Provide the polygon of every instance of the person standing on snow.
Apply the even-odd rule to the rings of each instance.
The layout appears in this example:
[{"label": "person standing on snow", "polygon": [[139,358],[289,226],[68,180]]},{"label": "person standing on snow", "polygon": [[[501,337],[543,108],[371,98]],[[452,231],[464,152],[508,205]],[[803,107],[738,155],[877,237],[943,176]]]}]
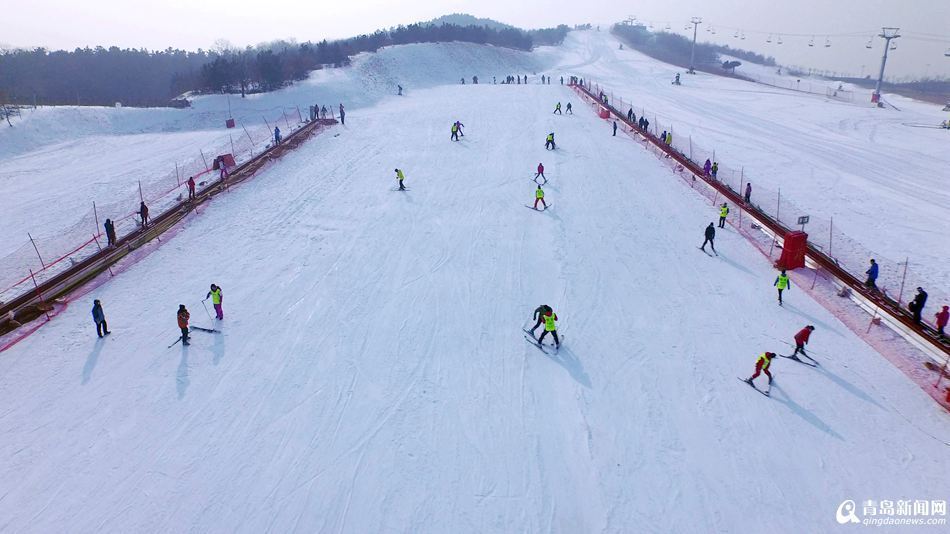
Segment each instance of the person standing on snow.
[{"label": "person standing on snow", "polygon": [[96,325],[97,336],[100,338],[110,334],[101,304],[99,299],[94,300],[94,305],[92,309],[92,316]]},{"label": "person standing on snow", "polygon": [[554,111],[553,114],[562,114],[561,109],[561,104],[562,103],[558,102]]},{"label": "person standing on snow", "polygon": [[555,341],[555,349],[559,348],[560,343],[556,328],[556,322],[558,319],[557,315],[550,308],[541,316],[544,322],[544,331],[537,340],[537,343],[540,347],[544,338],[548,333],[551,333]]},{"label": "person standing on snow", "polygon": [[573,115],[572,106],[572,105],[569,101],[566,106],[566,112]]},{"label": "person standing on snow", "polygon": [[546,204],[544,200],[544,192],[541,187],[541,185],[538,185],[536,191],[536,198],[534,204],[534,209],[537,210],[537,205],[540,200],[545,210],[547,208]]},{"label": "person standing on snow", "polygon": [[787,289],[790,290],[790,281],[788,276],[785,270],[782,270],[775,280],[773,286],[777,288],[778,294],[778,301],[781,306],[783,303],[782,297],[783,291]]},{"label": "person standing on snow", "polygon": [[616,120],[614,120],[613,123],[613,132],[612,136],[616,136],[617,128],[618,128],[618,124]]},{"label": "person standing on snow", "polygon": [[553,312],[553,310],[549,305],[543,304],[534,310],[533,317],[536,321],[535,325],[530,329],[530,333],[532,337],[536,337],[535,334],[536,329],[542,324],[544,320],[543,316]]},{"label": "person standing on snow", "polygon": [[458,134],[462,137],[464,137],[463,129],[464,125],[460,121],[456,121],[455,124],[457,128],[458,132]]},{"label": "person standing on snow", "polygon": [[397,84],[398,94],[400,97],[402,94],[403,90],[402,86]]},{"label": "person standing on snow", "polygon": [[196,185],[193,176],[188,179],[187,183],[188,191],[188,201],[193,200],[196,196]]},{"label": "person standing on snow", "polygon": [[275,146],[280,144],[281,142],[281,134],[280,130],[278,126],[275,126],[274,133],[274,141]]},{"label": "person standing on snow", "polygon": [[879,269],[878,265],[874,259],[870,259],[870,268],[866,271],[867,279],[864,285],[870,289],[876,289],[876,280],[878,277]]},{"label": "person standing on snow", "polygon": [[341,125],[345,125],[345,111],[344,107],[342,103],[340,103],[339,106],[339,110]]},{"label": "person standing on snow", "polygon": [[711,172],[713,179],[717,178],[718,169],[719,167],[717,162],[713,162],[713,164],[711,168]]},{"label": "person standing on snow", "polygon": [[777,354],[770,352],[765,352],[756,359],[755,373],[744,381],[754,387],[753,380],[758,377],[763,372],[769,379],[768,383],[771,385],[773,377],[769,370],[770,364]]},{"label": "person standing on snow", "polygon": [[634,114],[632,108],[633,107],[629,108],[627,114],[627,118],[628,122],[632,122],[634,121],[633,116],[634,118]]},{"label": "person standing on snow", "polygon": [[729,209],[726,203],[723,203],[720,209],[719,228],[724,228],[726,218],[729,212]]},{"label": "person standing on snow", "polygon": [[404,183],[405,176],[404,175],[403,171],[397,168],[396,170],[395,168],[396,178],[397,180],[399,185],[398,190],[405,190]]},{"label": "person standing on snow", "polygon": [[181,331],[181,338],[182,344],[186,346],[189,345],[189,328],[188,323],[190,319],[190,314],[186,308],[182,303],[179,307],[177,314],[177,324]]},{"label": "person standing on snow", "polygon": [[671,146],[672,144],[672,132],[668,132],[666,135],[665,142],[668,146]]},{"label": "person standing on snow", "polygon": [[942,311],[935,314],[938,337],[939,339],[943,339],[946,337],[944,332],[945,328],[950,320],[950,311],[948,311],[949,306],[942,306]]},{"label": "person standing on snow", "polygon": [[212,283],[210,286],[210,290],[204,300],[207,300],[210,296],[216,313],[216,318],[219,320],[223,320],[223,313],[222,304],[223,294],[221,288]]},{"label": "person standing on snow", "polygon": [[534,178],[541,177],[546,179],[545,175],[544,174],[544,168],[543,164],[539,162],[537,169],[537,172]]},{"label": "person standing on snow", "polygon": [[796,345],[795,351],[791,357],[796,358],[799,353],[813,361],[816,361],[806,354],[804,346],[809,342],[811,333],[814,331],[815,327],[811,325],[808,325],[798,332],[794,337]]},{"label": "person standing on snow", "polygon": [[711,246],[713,252],[718,256],[718,254],[715,249],[714,244],[715,235],[716,231],[712,222],[705,228],[705,239],[703,243],[700,248],[702,250],[705,252],[705,248],[704,248],[707,243]]},{"label": "person standing on snow", "polygon": [[458,136],[459,130],[458,125],[457,123],[453,123],[451,127],[451,140],[455,141],[459,141],[459,137]]},{"label": "person standing on snow", "polygon": [[117,241],[115,231],[114,223],[110,219],[106,219],[104,226],[107,239],[107,247],[115,247]]},{"label": "person standing on snow", "polygon": [[918,292],[913,300],[908,304],[908,308],[913,312],[913,319],[916,325],[920,325],[922,311],[926,303],[928,295],[921,287],[917,287]]},{"label": "person standing on snow", "polygon": [[750,202],[751,195],[752,191],[752,188],[751,183],[747,183],[746,186],[744,196],[744,202],[747,204],[751,203]]},{"label": "person standing on snow", "polygon": [[555,148],[554,133],[552,132],[546,136],[546,140],[545,147],[547,149],[554,150]]},{"label": "person standing on snow", "polygon": [[711,167],[711,163],[710,159],[706,158],[703,168],[704,176],[709,176],[710,174]]},{"label": "person standing on snow", "polygon": [[144,229],[148,227],[149,215],[149,210],[143,200],[140,204],[139,213],[142,223],[142,228]]}]

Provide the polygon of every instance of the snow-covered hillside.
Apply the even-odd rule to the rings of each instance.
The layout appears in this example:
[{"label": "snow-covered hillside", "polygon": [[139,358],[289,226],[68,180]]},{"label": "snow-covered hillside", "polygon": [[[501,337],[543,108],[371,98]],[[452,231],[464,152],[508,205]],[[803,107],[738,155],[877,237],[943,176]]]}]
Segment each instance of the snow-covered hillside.
[{"label": "snow-covered hillside", "polygon": [[[796,286],[777,307],[770,262],[730,228],[718,231],[715,258],[696,250],[716,212],[650,154],[600,120],[565,86],[456,84],[457,77],[522,71],[593,75],[674,112],[703,118],[704,132],[734,132],[742,157],[755,155],[739,126],[767,98],[725,98],[738,114],[731,123],[725,111],[701,112],[715,84],[741,83],[700,77],[671,97],[666,70],[635,56],[615,56],[608,37],[589,31],[530,55],[453,44],[399,48],[360,58],[351,68],[315,73],[307,84],[234,104],[240,113],[313,102],[349,103],[346,125],[333,127],[190,217],[151,253],[94,288],[0,358],[0,529],[15,532],[829,532],[839,528],[835,512],[844,500],[946,499],[950,419],[921,389]],[[767,350],[788,354],[792,334],[808,323],[817,327],[809,346],[822,365],[814,369],[784,358],[774,361],[772,397],[767,399],[736,379],[750,375],[758,355]],[[548,356],[522,339],[533,310],[542,303],[555,307],[564,344],[558,355]],[[160,144],[170,153],[210,139],[200,127],[172,133],[141,132],[107,141],[128,155],[140,139]],[[178,304],[189,307],[192,325],[220,328],[221,333],[193,332],[191,346],[176,345]],[[75,174],[112,173],[108,150],[96,162],[74,149]],[[202,303],[211,282],[224,287],[224,321],[213,321]],[[535,166],[545,164],[547,212],[532,211]],[[112,335],[96,339],[89,311],[93,299],[101,299]],[[867,152],[854,132],[833,136],[856,162]],[[186,114],[221,114],[222,97],[204,97]],[[12,160],[26,173],[29,160],[52,162],[51,145]],[[770,130],[801,140],[807,128],[778,125]],[[396,167],[405,170],[409,192],[394,192]],[[555,102],[574,102],[576,115],[552,115]],[[448,140],[452,120],[466,124],[462,142]],[[390,83],[408,79],[406,97],[388,95]],[[767,120],[760,118],[752,132],[771,140]],[[546,152],[543,136],[554,131],[559,149]],[[45,195],[19,183],[17,195]],[[787,105],[809,110],[806,99]]]}]

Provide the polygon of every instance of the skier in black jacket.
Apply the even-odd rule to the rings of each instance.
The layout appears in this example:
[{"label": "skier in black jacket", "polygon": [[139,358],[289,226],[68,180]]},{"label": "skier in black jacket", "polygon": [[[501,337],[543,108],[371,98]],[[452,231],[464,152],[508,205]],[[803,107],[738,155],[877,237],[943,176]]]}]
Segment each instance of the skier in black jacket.
[{"label": "skier in black jacket", "polygon": [[702,250],[705,252],[705,248],[704,248],[707,243],[711,246],[714,253],[718,256],[718,254],[715,249],[714,244],[715,234],[716,232],[714,223],[710,223],[705,230],[705,238],[704,242],[700,248]]}]

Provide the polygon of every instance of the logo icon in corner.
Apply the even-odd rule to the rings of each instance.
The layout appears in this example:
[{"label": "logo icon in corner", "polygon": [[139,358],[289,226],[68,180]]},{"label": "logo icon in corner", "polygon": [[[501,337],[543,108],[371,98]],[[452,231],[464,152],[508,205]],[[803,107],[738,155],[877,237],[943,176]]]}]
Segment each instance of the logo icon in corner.
[{"label": "logo icon in corner", "polygon": [[861,523],[855,513],[856,505],[853,500],[845,500],[838,506],[836,513],[836,519],[839,524],[856,523]]}]

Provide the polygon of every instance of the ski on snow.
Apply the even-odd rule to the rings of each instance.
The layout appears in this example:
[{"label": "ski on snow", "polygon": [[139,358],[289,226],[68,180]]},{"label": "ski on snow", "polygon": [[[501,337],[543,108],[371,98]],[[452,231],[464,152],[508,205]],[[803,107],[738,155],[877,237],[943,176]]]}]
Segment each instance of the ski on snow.
[{"label": "ski on snow", "polygon": [[770,393],[771,385],[770,385],[768,390],[762,390],[758,388],[752,383],[744,379],[737,377],[737,379],[746,384],[759,393],[767,397],[770,397]]},{"label": "ski on snow", "polygon": [[[560,347],[541,343],[528,331],[524,329],[525,335],[525,340],[546,354],[550,356],[552,354],[545,349],[552,349],[556,355]],[[563,336],[561,339],[563,343]]]},{"label": "ski on snow", "polygon": [[818,367],[817,362],[815,363],[810,363],[803,360],[802,360],[796,356],[792,355],[794,356],[778,355],[784,358],[790,359],[799,363],[809,366],[814,367]]},{"label": "ski on snow", "polygon": [[552,204],[547,204],[545,208],[541,209],[540,210],[530,205],[526,205],[524,206],[535,211],[541,212],[545,211],[551,207],[553,206],[553,202]]},{"label": "ski on snow", "polygon": [[220,333],[220,331],[215,329],[211,329],[202,327],[194,326],[189,326],[190,330],[195,330],[210,333]]},{"label": "ski on snow", "polygon": [[[696,247],[707,255],[711,257],[713,257],[713,254],[711,254],[700,247]],[[718,253],[714,251],[715,256],[718,256]]]}]

